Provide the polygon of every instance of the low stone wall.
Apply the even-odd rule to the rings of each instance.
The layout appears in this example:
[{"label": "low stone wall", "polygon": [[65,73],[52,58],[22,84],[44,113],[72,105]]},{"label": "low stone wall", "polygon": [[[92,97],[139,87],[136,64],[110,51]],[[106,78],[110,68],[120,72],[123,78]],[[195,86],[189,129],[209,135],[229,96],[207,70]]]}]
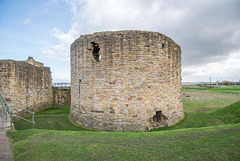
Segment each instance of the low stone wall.
[{"label": "low stone wall", "polygon": [[53,87],[53,97],[54,107],[58,107],[59,108],[63,107],[70,106],[71,100],[71,88],[69,87]]}]

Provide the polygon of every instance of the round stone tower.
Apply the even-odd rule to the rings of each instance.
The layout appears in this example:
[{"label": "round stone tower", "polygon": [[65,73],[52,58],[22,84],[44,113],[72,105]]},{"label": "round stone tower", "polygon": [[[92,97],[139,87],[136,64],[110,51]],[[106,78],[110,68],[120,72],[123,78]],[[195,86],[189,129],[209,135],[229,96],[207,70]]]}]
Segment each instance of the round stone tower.
[{"label": "round stone tower", "polygon": [[176,123],[184,117],[182,102],[181,83],[181,49],[175,42],[168,37],[157,32],[139,31],[131,31],[98,32],[90,35],[81,35],[71,46],[71,110],[70,115],[73,122],[87,128],[108,131],[142,131],[165,126],[170,126]]}]

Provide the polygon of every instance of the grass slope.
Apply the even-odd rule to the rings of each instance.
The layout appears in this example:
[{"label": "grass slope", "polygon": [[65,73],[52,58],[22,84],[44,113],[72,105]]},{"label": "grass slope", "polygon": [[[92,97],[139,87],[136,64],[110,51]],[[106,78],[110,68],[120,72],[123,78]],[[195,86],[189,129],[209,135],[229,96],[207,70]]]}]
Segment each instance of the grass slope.
[{"label": "grass slope", "polygon": [[211,126],[224,125],[225,123],[221,120],[209,114],[202,112],[197,113],[195,112],[187,112],[189,113],[185,113],[185,118],[183,120],[176,124],[172,126],[168,127],[164,127],[156,129],[149,130],[151,131],[155,131],[170,130],[180,129],[187,128],[195,128]]},{"label": "grass slope", "polygon": [[220,108],[216,110],[211,111],[199,112],[185,112],[185,118],[177,124],[173,126],[169,127],[164,127],[156,129],[150,130],[153,131],[170,130],[188,128],[196,128],[201,127],[214,126],[227,124],[240,123],[240,101],[238,101],[234,103],[225,107]]},{"label": "grass slope", "polygon": [[240,96],[240,88],[210,88],[190,87],[183,87],[183,103],[184,111],[187,112],[200,112],[214,110],[231,104],[239,100]]},{"label": "grass slope", "polygon": [[[35,119],[35,123],[34,128],[39,129],[43,129],[60,130],[64,130],[81,131],[86,131],[87,129],[74,125],[73,123],[69,121],[68,116],[68,115],[63,116],[61,115],[59,116],[36,116]],[[23,120],[18,121],[14,122],[15,128],[17,130],[25,130],[30,129],[32,128],[32,124]],[[28,119],[30,119],[29,117]]]},{"label": "grass slope", "polygon": [[[67,107],[63,108],[53,108],[42,111],[38,113],[36,113],[34,121],[35,121],[35,123],[34,128],[39,129],[44,129],[59,130],[63,130],[82,131],[86,131],[87,129],[74,125],[73,123],[69,121],[68,116],[70,111],[70,107]],[[14,122],[15,128],[17,130],[25,130],[30,129],[32,128],[32,124],[23,120],[19,120],[19,121]],[[33,118],[26,118],[30,120]]]},{"label": "grass slope", "polygon": [[70,106],[62,108],[52,108],[44,110],[38,113],[35,114],[37,115],[54,115],[69,114],[70,112]]},{"label": "grass slope", "polygon": [[221,120],[227,124],[235,123],[239,123],[240,121],[240,101],[238,101],[228,106],[218,109],[214,111],[210,111],[209,114]]},{"label": "grass slope", "polygon": [[184,129],[168,131],[128,133],[114,132],[103,132],[71,131],[39,130],[33,129],[13,132],[9,132],[8,135],[12,143],[12,148],[15,160],[240,160],[240,124],[231,124],[212,127],[189,129]]}]

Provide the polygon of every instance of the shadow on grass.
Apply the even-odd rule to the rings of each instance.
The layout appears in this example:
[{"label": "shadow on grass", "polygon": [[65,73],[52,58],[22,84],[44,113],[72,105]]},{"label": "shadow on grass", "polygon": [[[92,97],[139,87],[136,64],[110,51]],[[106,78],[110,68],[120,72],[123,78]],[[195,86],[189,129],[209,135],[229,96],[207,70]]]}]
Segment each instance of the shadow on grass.
[{"label": "shadow on grass", "polygon": [[[35,117],[35,121],[34,128],[39,129],[45,129],[58,130],[62,130],[79,131],[89,131],[86,129],[75,125],[68,119],[68,115],[62,115],[60,116],[37,116]],[[17,130],[23,130],[32,129],[32,124],[23,120],[19,120],[19,121],[14,122],[15,128]],[[31,118],[26,118],[29,119]]]},{"label": "shadow on grass", "polygon": [[[66,107],[64,108],[52,108],[36,113],[34,121],[35,121],[34,128],[39,129],[62,130],[77,131],[89,131],[89,130],[76,125],[71,122],[68,117],[70,111],[70,107]],[[32,129],[32,124],[28,122],[23,120],[19,120],[14,122],[15,128],[17,130],[23,130]],[[26,119],[30,120],[33,118],[27,118]]]}]

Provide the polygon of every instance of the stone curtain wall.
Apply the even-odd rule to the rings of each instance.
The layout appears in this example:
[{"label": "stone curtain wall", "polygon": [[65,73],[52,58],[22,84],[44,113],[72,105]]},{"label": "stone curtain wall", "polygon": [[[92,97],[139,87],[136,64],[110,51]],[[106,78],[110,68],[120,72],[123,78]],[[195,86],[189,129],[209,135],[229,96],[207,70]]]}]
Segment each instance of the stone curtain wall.
[{"label": "stone curtain wall", "polygon": [[95,129],[110,131],[141,131],[166,126],[170,126],[176,123],[184,117],[181,94],[181,49],[175,42],[166,36],[157,32],[137,31],[117,31],[115,32],[102,32],[80,36],[71,46],[71,111],[70,113],[72,121],[82,126]]},{"label": "stone curtain wall", "polygon": [[[4,96],[10,105],[16,105],[32,111],[37,112],[50,107],[53,103],[52,88],[52,81],[51,72],[49,67],[44,67],[42,63],[35,62],[36,66],[31,64],[26,61],[2,60],[0,60],[0,82],[1,80],[0,89]],[[33,58],[29,57],[28,61],[34,62]]]},{"label": "stone curtain wall", "polygon": [[54,107],[58,107],[59,108],[63,107],[70,106],[71,100],[71,87],[53,87],[53,97]]}]

